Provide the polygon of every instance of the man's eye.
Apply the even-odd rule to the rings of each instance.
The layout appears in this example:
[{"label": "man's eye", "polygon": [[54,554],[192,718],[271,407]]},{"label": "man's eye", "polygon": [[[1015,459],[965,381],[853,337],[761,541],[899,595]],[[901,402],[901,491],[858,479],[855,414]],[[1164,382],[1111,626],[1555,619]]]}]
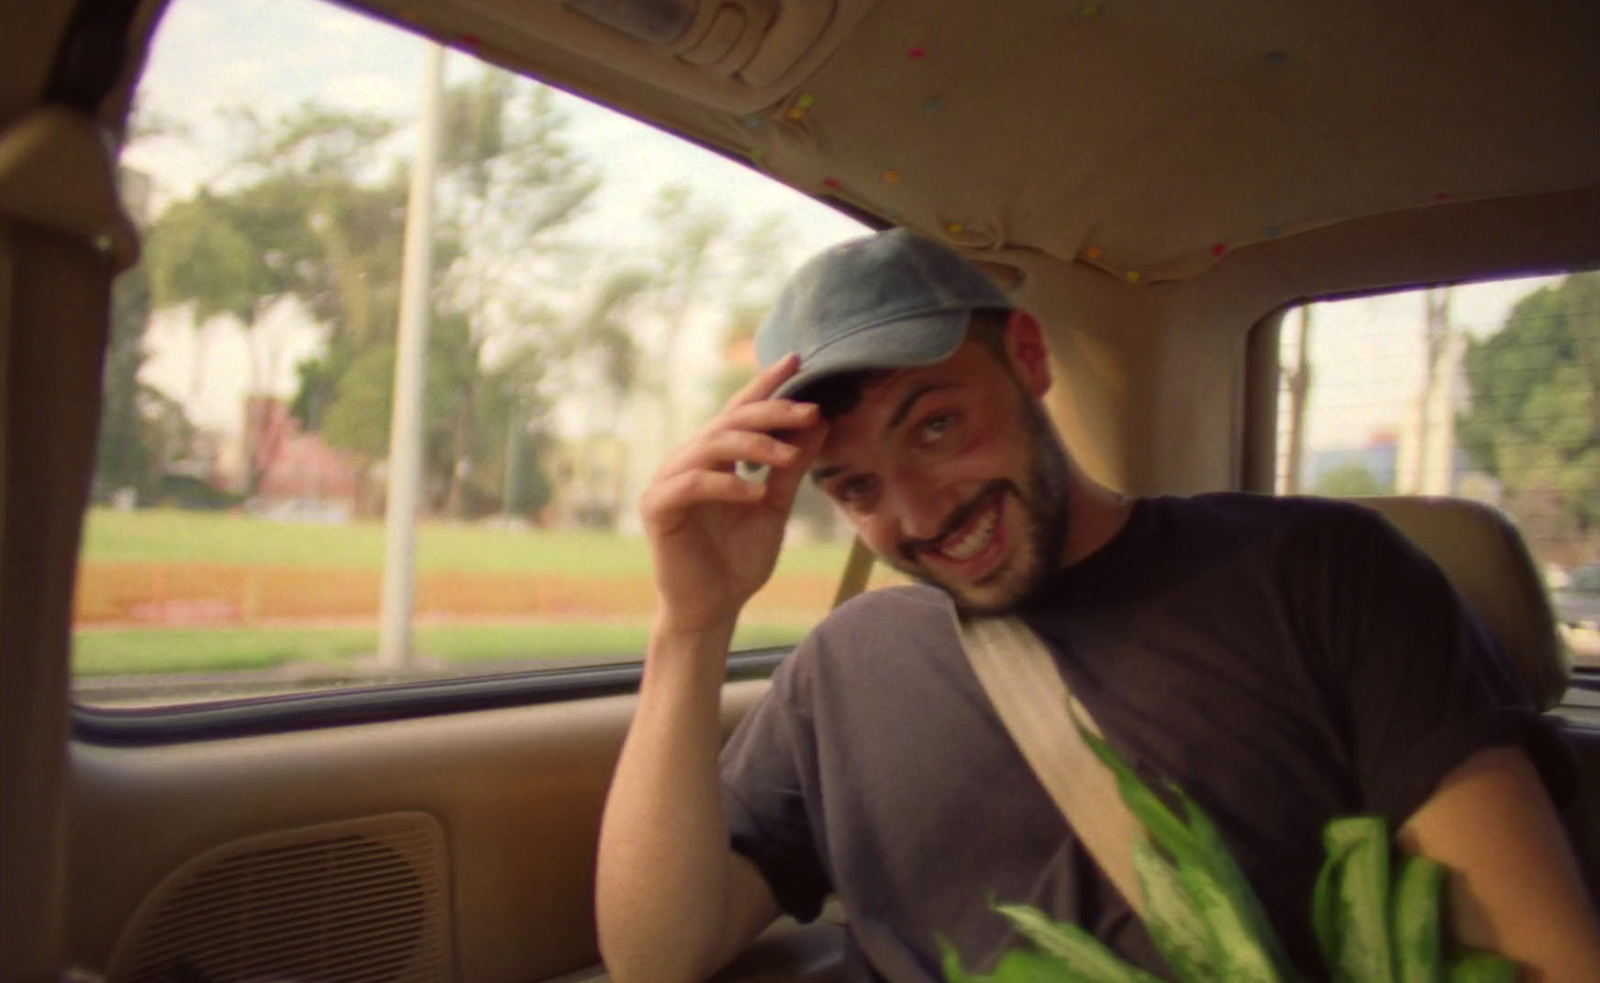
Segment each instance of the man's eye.
[{"label": "man's eye", "polygon": [[837,495],[840,500],[847,503],[862,501],[871,493],[875,485],[874,480],[869,476],[861,476],[848,479],[838,486]]},{"label": "man's eye", "polygon": [[921,436],[924,442],[934,442],[946,436],[955,426],[955,415],[950,412],[932,417],[923,423],[920,429]]}]

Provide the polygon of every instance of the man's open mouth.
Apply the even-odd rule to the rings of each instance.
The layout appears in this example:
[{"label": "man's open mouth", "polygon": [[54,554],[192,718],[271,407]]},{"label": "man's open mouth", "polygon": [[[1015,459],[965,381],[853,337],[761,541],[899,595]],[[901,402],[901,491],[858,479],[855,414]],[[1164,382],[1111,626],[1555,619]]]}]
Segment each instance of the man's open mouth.
[{"label": "man's open mouth", "polygon": [[968,525],[944,540],[936,550],[944,557],[959,562],[971,560],[992,542],[999,523],[1001,498],[997,495],[988,502]]},{"label": "man's open mouth", "polygon": [[1002,508],[1005,494],[1003,490],[997,490],[978,503],[963,523],[928,549],[937,559],[954,564],[968,564],[980,558],[1000,540]]}]

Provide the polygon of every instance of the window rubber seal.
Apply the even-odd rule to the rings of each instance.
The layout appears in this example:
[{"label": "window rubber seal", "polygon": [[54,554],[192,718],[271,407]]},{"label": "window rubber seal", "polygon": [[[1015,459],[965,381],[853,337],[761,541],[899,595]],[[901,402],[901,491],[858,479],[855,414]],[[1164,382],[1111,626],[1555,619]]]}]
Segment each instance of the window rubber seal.
[{"label": "window rubber seal", "polygon": [[[164,745],[355,725],[518,706],[527,706],[637,693],[643,669],[641,661],[570,668],[455,677],[394,684],[362,686],[182,705],[141,708],[106,708],[74,705],[71,712],[73,740],[84,743],[113,746]],[[767,678],[790,650],[790,646],[735,652],[727,658],[727,682]]]}]

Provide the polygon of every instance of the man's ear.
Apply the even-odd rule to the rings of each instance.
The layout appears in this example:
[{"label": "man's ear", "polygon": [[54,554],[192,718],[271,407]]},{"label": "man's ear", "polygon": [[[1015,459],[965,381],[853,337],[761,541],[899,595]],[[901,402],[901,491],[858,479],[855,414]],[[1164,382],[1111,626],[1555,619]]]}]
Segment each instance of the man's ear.
[{"label": "man's ear", "polygon": [[1014,308],[1009,314],[1006,325],[1005,347],[1013,369],[1028,391],[1035,397],[1041,397],[1049,390],[1051,383],[1048,350],[1044,340],[1042,326],[1029,312]]}]

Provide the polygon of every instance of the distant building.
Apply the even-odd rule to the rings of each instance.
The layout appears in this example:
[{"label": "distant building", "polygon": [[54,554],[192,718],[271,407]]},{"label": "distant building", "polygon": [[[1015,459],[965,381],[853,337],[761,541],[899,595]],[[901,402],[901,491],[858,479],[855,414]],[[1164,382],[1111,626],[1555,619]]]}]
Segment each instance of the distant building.
[{"label": "distant building", "polygon": [[1315,489],[1319,481],[1331,473],[1355,467],[1365,468],[1378,488],[1391,491],[1395,488],[1398,454],[1398,438],[1393,432],[1381,431],[1372,435],[1365,446],[1356,448],[1332,448],[1313,452],[1304,488]]},{"label": "distant building", "polygon": [[303,432],[284,401],[269,396],[247,397],[245,409],[246,429],[219,463],[219,483],[234,490],[242,490],[249,484],[245,461],[253,459],[257,477],[254,499],[265,508],[293,504],[348,515],[356,510],[362,491],[365,467],[358,455],[328,446],[320,434]]},{"label": "distant building", "polygon": [[623,438],[607,434],[597,434],[584,439],[559,443],[549,450],[547,472],[552,488],[552,497],[547,510],[549,524],[565,528],[614,528],[620,516],[630,443]]}]

